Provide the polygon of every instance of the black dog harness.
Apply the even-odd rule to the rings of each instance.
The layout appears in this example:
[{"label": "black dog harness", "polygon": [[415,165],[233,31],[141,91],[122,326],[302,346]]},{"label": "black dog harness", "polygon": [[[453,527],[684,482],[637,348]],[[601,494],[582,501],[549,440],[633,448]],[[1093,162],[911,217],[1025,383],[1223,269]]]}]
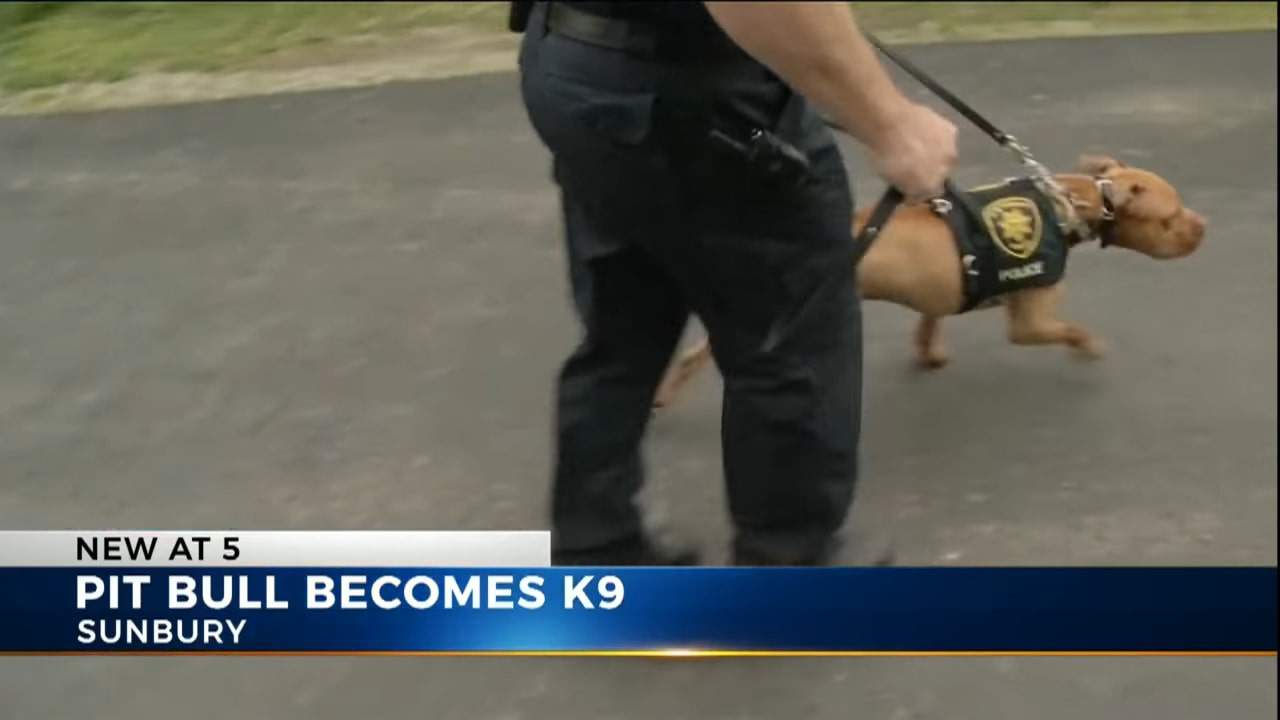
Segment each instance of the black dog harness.
[{"label": "black dog harness", "polygon": [[934,214],[946,221],[955,240],[964,278],[964,303],[959,313],[998,304],[1003,295],[1033,287],[1047,287],[1060,281],[1066,272],[1066,254],[1078,243],[1096,239],[1102,247],[1110,246],[1115,224],[1115,205],[1111,195],[1111,181],[1105,178],[1092,178],[1101,200],[1096,229],[1079,222],[1074,229],[1069,222],[1070,210],[1063,205],[1074,200],[1069,197],[1060,201],[1044,190],[1035,178],[1011,178],[1002,182],[959,193],[948,183],[944,194],[929,202]]},{"label": "black dog harness", "polygon": [[963,192],[951,190],[931,202],[932,210],[949,224],[962,262],[964,301],[961,312],[991,305],[1001,296],[1023,289],[1057,284],[1065,272],[1069,243],[1053,202],[1030,178],[1020,178]]},{"label": "black dog harness", "polygon": [[944,195],[929,202],[933,212],[946,221],[952,232],[962,263],[965,298],[960,313],[997,304],[1001,296],[1024,289],[1049,286],[1059,282],[1065,273],[1068,251],[1072,246],[1096,237],[1103,248],[1111,244],[1115,212],[1109,179],[1094,178],[1101,199],[1097,233],[1085,226],[1072,233],[1063,216],[1067,211],[1032,178],[1013,178],[1000,183],[958,192],[948,182]]}]

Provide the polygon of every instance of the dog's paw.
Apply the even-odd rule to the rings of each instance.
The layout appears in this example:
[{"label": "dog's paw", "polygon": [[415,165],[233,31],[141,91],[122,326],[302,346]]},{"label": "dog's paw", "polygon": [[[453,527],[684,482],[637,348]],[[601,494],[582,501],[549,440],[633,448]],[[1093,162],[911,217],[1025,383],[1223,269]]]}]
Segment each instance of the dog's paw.
[{"label": "dog's paw", "polygon": [[920,369],[928,371],[935,371],[944,368],[949,362],[949,356],[945,351],[935,348],[930,350],[920,352],[917,356],[917,364]]},{"label": "dog's paw", "polygon": [[1077,360],[1085,362],[1091,362],[1099,360],[1105,356],[1107,348],[1105,343],[1101,340],[1096,338],[1090,337],[1072,347],[1073,355]]}]

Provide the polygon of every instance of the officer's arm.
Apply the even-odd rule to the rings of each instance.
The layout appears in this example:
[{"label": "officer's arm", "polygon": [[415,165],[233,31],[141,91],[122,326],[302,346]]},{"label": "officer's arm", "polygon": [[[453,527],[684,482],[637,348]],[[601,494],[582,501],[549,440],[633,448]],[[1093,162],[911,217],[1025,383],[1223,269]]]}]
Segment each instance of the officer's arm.
[{"label": "officer's arm", "polygon": [[704,2],[710,14],[731,38],[748,53],[770,68],[791,86],[829,112],[840,126],[866,144],[874,145],[895,127],[897,117],[906,111],[907,101],[894,84],[879,61],[874,50],[858,30],[851,10],[845,2]]}]

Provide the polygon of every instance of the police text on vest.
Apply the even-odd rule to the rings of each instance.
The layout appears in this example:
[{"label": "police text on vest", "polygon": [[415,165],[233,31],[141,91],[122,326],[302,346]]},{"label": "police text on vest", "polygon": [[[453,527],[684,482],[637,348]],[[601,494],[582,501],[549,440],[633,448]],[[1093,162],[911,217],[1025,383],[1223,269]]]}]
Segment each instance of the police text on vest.
[{"label": "police text on vest", "polygon": [[1026,279],[1044,274],[1044,266],[1042,261],[1037,261],[1011,268],[1003,269],[998,272],[998,280],[1001,282]]}]

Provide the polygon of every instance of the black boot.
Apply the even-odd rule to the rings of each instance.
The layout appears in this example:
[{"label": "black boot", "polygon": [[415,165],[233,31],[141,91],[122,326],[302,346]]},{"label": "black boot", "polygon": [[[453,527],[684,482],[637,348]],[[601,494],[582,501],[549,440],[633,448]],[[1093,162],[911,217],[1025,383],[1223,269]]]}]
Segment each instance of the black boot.
[{"label": "black boot", "polygon": [[674,543],[660,543],[648,535],[640,535],[626,540],[595,548],[568,550],[552,550],[552,564],[558,566],[692,566],[699,563],[699,553],[695,547]]},{"label": "black boot", "polygon": [[857,532],[847,540],[838,535],[829,538],[820,550],[806,556],[785,558],[749,550],[735,544],[733,561],[736,566],[836,566],[863,567],[888,567],[896,564],[896,552],[891,536]]}]

